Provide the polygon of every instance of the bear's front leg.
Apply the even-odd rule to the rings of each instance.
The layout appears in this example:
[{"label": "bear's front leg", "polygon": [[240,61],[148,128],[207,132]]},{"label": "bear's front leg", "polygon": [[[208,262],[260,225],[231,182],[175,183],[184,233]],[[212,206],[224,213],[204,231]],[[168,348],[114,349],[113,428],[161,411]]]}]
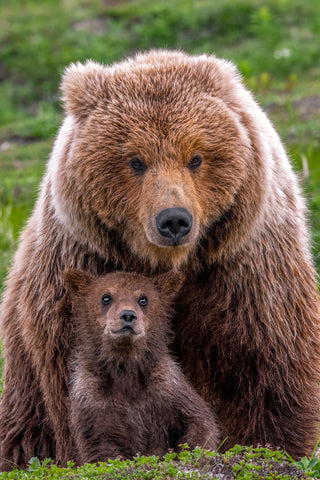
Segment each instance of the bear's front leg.
[{"label": "bear's front leg", "polygon": [[0,410],[0,471],[6,471],[18,467],[25,468],[32,457],[36,456],[41,459],[48,457],[55,458],[55,440],[46,411],[42,393],[37,384],[35,372],[28,355],[23,353],[23,345],[19,349],[20,339],[16,337],[14,351],[7,348],[4,390],[1,397]]},{"label": "bear's front leg", "polygon": [[[126,458],[132,458],[135,453],[134,446],[138,441],[134,436],[130,441],[130,428],[126,428],[126,424],[123,425],[121,416],[114,415],[107,409],[101,408],[101,406],[92,404],[88,398],[79,398],[71,392],[69,417],[71,434],[74,440],[76,449],[76,461],[77,465],[82,465],[85,463],[105,462],[109,459],[113,459],[119,456]],[[91,386],[89,381],[88,389],[90,392]]]},{"label": "bear's front leg", "polygon": [[67,419],[69,414],[68,409],[68,402],[66,380],[62,374],[64,365],[63,358],[53,356],[52,360],[47,362],[42,369],[40,379],[41,388],[45,392],[44,396],[46,407],[49,413],[56,444],[56,452],[55,461],[65,467],[69,460],[74,460],[74,450]]},{"label": "bear's front leg", "polygon": [[235,444],[258,446],[256,445],[268,446],[272,448],[282,448],[295,458],[311,455],[318,437],[318,392],[315,386],[312,391],[302,390],[299,386],[300,380],[296,369],[283,369],[267,363],[262,359],[255,358],[250,361],[251,365],[246,373],[242,372],[234,365],[235,373],[224,377],[224,381],[219,390],[220,394],[219,399],[216,403],[220,422],[223,427],[222,439],[226,439],[223,449],[231,448]]},{"label": "bear's front leg", "polygon": [[[180,376],[180,385],[174,390],[174,406],[176,425],[172,430],[182,432],[178,438],[177,445],[174,445],[175,448],[186,443],[191,450],[198,446],[210,450],[216,450],[220,441],[220,433],[213,410],[210,409],[208,404],[198,394],[182,376]],[[171,440],[170,445],[173,445]]]},{"label": "bear's front leg", "polygon": [[[253,268],[250,262],[238,266],[234,260],[232,274],[223,266],[216,265],[209,281],[189,284],[181,299],[177,311],[182,313],[176,317],[176,344],[184,372],[198,392],[213,408],[217,413],[225,448],[238,444],[249,445],[270,445],[274,448],[283,448],[295,458],[311,455],[319,434],[320,328],[320,317],[318,293],[308,273],[309,266],[304,263],[295,266],[296,258],[288,264],[279,265],[280,246],[275,246],[267,254],[268,264],[259,263],[259,270]],[[197,291],[197,303],[202,308],[194,309],[194,291]],[[266,267],[280,269],[282,273],[262,270]]]},{"label": "bear's front leg", "polygon": [[[68,461],[73,459],[74,453],[73,440],[70,434],[68,422],[69,412],[68,387],[69,379],[69,349],[72,342],[71,337],[70,317],[61,315],[59,303],[57,308],[53,308],[51,312],[47,315],[45,319],[39,317],[41,323],[39,330],[41,334],[33,339],[33,360],[38,380],[40,383],[40,388],[43,393],[43,397],[54,436],[56,447],[55,461],[65,467]],[[54,338],[50,339],[50,332],[46,331],[49,325],[53,329],[53,324],[56,329]]]}]

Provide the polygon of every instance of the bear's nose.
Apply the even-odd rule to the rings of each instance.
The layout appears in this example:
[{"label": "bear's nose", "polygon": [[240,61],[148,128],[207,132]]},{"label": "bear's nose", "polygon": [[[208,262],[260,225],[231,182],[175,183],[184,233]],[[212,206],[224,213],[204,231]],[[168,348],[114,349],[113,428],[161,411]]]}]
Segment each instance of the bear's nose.
[{"label": "bear's nose", "polygon": [[174,246],[178,244],[180,238],[186,235],[190,232],[192,225],[193,220],[191,215],[185,208],[179,207],[172,208],[168,208],[161,211],[156,218],[156,224],[159,232],[162,236],[172,238]]},{"label": "bear's nose", "polygon": [[137,318],[136,312],[132,310],[122,310],[119,315],[120,320],[121,320],[126,324],[133,324]]}]

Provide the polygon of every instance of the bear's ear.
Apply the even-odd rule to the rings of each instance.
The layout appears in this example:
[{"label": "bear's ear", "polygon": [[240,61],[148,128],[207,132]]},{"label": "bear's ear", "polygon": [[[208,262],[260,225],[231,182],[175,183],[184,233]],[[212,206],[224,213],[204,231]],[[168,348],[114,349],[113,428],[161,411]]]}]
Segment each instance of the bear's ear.
[{"label": "bear's ear", "polygon": [[108,96],[108,82],[107,67],[92,61],[88,61],[84,64],[78,63],[69,65],[65,70],[62,77],[61,88],[65,111],[82,119],[86,118],[90,112],[98,103],[98,101]]},{"label": "bear's ear", "polygon": [[172,270],[164,274],[159,275],[153,278],[153,281],[156,287],[160,289],[161,295],[164,295],[170,302],[173,301],[183,284],[185,279],[185,275],[181,272]]},{"label": "bear's ear", "polygon": [[70,293],[75,293],[80,292],[93,282],[94,278],[92,275],[87,272],[80,270],[69,268],[62,272],[62,276],[64,280],[66,288]]}]

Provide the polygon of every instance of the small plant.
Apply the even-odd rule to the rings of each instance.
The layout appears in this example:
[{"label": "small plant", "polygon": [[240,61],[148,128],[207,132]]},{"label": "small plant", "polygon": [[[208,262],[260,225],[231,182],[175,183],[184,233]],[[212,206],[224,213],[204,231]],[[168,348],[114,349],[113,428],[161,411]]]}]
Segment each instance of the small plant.
[{"label": "small plant", "polygon": [[313,476],[313,478],[320,478],[320,458],[314,457],[310,459],[306,458],[308,457],[304,457],[298,462],[296,462],[296,465],[308,475]]}]

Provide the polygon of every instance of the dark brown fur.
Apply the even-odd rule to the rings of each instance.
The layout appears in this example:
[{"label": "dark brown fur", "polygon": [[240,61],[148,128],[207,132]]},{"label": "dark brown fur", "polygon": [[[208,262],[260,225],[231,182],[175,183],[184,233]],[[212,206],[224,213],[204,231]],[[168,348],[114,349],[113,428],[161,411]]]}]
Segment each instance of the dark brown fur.
[{"label": "dark brown fur", "polygon": [[[75,327],[76,343],[70,392],[70,430],[78,452],[76,457],[78,463],[103,461],[120,456],[130,459],[138,453],[145,455],[164,455],[169,449],[178,450],[180,444],[188,443],[190,449],[199,446],[210,449],[216,449],[218,445],[218,431],[213,414],[203,400],[187,382],[178,366],[168,354],[168,310],[182,277],[168,274],[156,277],[153,285],[150,279],[130,273],[116,273],[98,278],[77,270],[68,269],[65,274],[68,288],[71,292],[72,311]],[[119,317],[123,310],[136,311],[137,318],[132,326],[133,330],[122,332],[123,323]],[[106,306],[100,301],[105,292],[111,295],[112,303]],[[146,296],[149,303],[145,306],[139,306],[138,301],[141,296]]]},{"label": "dark brown fur", "polygon": [[[2,304],[2,329],[6,356],[5,385],[0,408],[0,456],[24,466],[31,455],[50,456],[63,463],[71,456],[72,446],[66,421],[70,350],[72,345],[71,330],[68,318],[60,314],[57,303],[64,293],[61,271],[68,267],[80,268],[96,275],[118,270],[127,270],[148,275],[176,268],[184,271],[186,279],[176,304],[175,317],[176,347],[184,372],[203,398],[217,408],[223,438],[228,437],[228,443],[263,444],[284,447],[295,457],[310,454],[318,437],[320,360],[319,299],[311,254],[305,207],[293,172],[278,136],[270,123],[243,85],[233,65],[212,56],[191,57],[182,53],[164,51],[145,54],[111,67],[90,63],[71,66],[65,73],[62,86],[67,117],[57,138],[35,210],[22,237],[8,281]],[[183,207],[193,214],[193,225],[190,233],[174,247],[156,230],[155,218],[163,208]],[[143,174],[132,171],[131,158],[138,155],[146,164]],[[195,154],[204,160],[196,170],[189,166]]]}]

